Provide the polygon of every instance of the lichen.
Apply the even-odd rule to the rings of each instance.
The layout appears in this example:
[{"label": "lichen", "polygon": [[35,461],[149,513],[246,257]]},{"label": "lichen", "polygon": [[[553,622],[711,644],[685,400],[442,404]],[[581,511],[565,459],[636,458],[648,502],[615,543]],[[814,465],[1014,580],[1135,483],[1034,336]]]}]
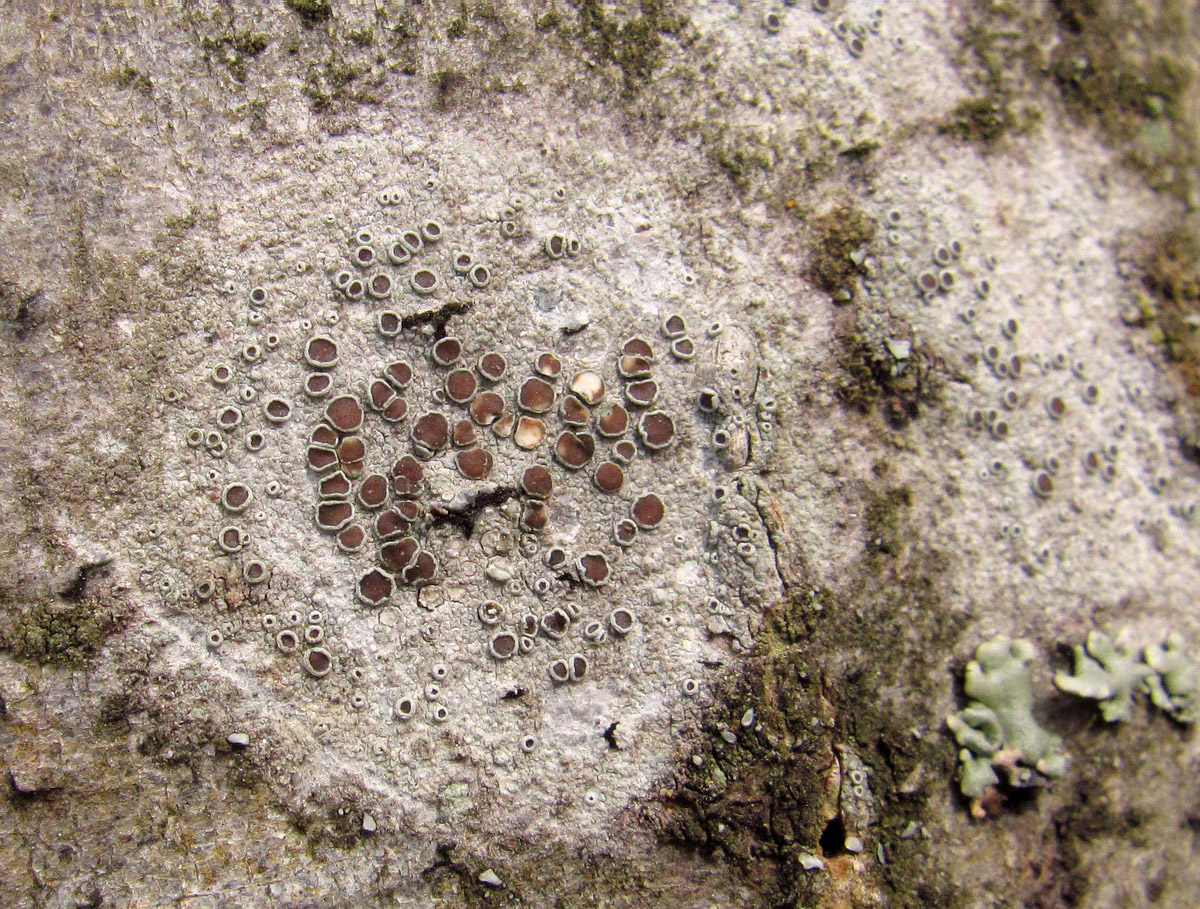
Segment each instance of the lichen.
[{"label": "lichen", "polygon": [[1016,789],[1041,785],[1049,778],[1062,776],[1066,771],[1067,757],[1060,749],[1060,739],[1040,726],[1032,714],[1033,698],[1030,666],[1036,656],[1033,645],[1027,640],[1014,640],[1001,635],[978,646],[974,660],[967,664],[964,688],[970,701],[967,707],[947,718],[947,725],[960,746],[960,789],[971,801],[972,815],[986,817],[992,810],[992,796],[1001,782]]},{"label": "lichen", "polygon": [[1144,681],[1144,685],[1154,705],[1182,723],[1192,723],[1200,719],[1200,663],[1188,650],[1182,636],[1171,632],[1163,645],[1152,645],[1145,648],[1144,661],[1152,672]]},{"label": "lichen", "polygon": [[1135,649],[1114,639],[1104,632],[1095,630],[1088,633],[1085,646],[1074,647],[1074,669],[1072,673],[1061,672],[1055,673],[1054,682],[1057,687],[1066,692],[1098,701],[1102,716],[1108,722],[1125,721],[1131,718],[1134,694],[1152,672],[1151,668],[1140,661]]}]

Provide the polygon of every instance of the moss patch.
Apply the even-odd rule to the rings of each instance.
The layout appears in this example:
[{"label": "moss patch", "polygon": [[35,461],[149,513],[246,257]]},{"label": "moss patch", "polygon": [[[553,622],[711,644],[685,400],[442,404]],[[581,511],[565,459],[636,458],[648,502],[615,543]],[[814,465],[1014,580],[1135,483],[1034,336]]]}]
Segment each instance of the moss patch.
[{"label": "moss patch", "polygon": [[753,177],[770,173],[775,164],[777,156],[769,141],[765,140],[756,129],[722,124],[700,123],[699,127],[708,157],[728,175],[740,188],[745,189]]},{"label": "moss patch", "polygon": [[[183,215],[164,217],[163,231],[154,239],[155,249],[160,257],[163,282],[178,290],[196,291],[212,284],[213,280],[209,262],[204,254],[194,243],[196,235],[213,229],[217,222],[216,211],[192,206]],[[86,255],[86,249],[81,248],[77,269],[82,273],[89,268],[90,255]]]},{"label": "moss patch", "polygon": [[890,556],[899,554],[904,543],[905,528],[901,518],[912,502],[911,490],[905,485],[891,489],[879,490],[869,486],[865,493],[864,528],[867,552]]},{"label": "moss patch", "polygon": [[874,339],[873,333],[859,329],[853,315],[848,324],[837,328],[838,349],[837,360],[842,372],[834,379],[834,391],[843,405],[864,415],[878,413],[886,425],[894,429],[901,429],[918,416],[924,407],[939,400],[944,377],[939,370],[940,360],[922,347],[915,347],[906,361],[897,361],[884,343]]},{"label": "moss patch", "polygon": [[307,22],[311,24],[328,20],[332,15],[332,6],[329,0],[285,0],[287,6]]},{"label": "moss patch", "polygon": [[[936,856],[920,838],[899,838],[910,821],[927,819],[930,788],[944,786],[954,770],[954,747],[937,736],[914,737],[912,730],[929,726],[928,706],[939,694],[926,688],[939,677],[942,658],[956,646],[964,619],[945,605],[939,587],[945,559],[918,544],[907,519],[911,495],[906,488],[864,484],[860,512],[865,514],[866,551],[835,588],[791,590],[768,611],[753,656],[721,682],[692,750],[681,756],[676,776],[664,788],[651,818],[664,836],[731,858],[753,883],[763,905],[811,905],[832,898],[838,875],[813,875],[800,869],[799,855],[808,851],[834,861],[843,850],[837,832],[843,819],[826,789],[838,746],[848,746],[867,764],[878,823],[865,830],[870,844],[887,844],[889,864],[869,864],[874,887],[892,895],[896,905],[955,905],[961,902]],[[888,540],[886,548],[872,543],[872,535]],[[753,707],[753,723],[745,727],[743,719]]]},{"label": "moss patch", "polygon": [[1195,170],[1200,159],[1196,135],[1196,12],[1187,0],[1050,0],[1045,6],[994,0],[980,0],[966,9],[960,35],[964,52],[960,64],[973,94],[953,110],[941,130],[966,140],[990,145],[1008,133],[1027,131],[1040,120],[1039,95],[1061,105],[1068,115],[1085,126],[1096,127],[1111,146],[1154,187],[1187,198],[1196,188]]},{"label": "moss patch", "polygon": [[862,273],[862,267],[854,256],[865,252],[864,248],[874,240],[876,228],[871,218],[849,204],[840,204],[814,219],[812,223],[813,241],[807,272],[809,279],[831,295],[852,292],[855,278]]},{"label": "moss patch", "polygon": [[248,64],[268,47],[269,41],[265,35],[251,32],[228,32],[217,36],[206,36],[201,39],[201,46],[210,61],[227,67],[236,81],[244,82],[248,74]]},{"label": "moss patch", "polygon": [[562,15],[556,10],[552,10],[536,18],[536,29],[540,32],[552,32],[559,28],[562,24]]},{"label": "moss patch", "polygon": [[1011,98],[1004,92],[994,91],[964,100],[954,107],[941,127],[942,131],[952,134],[964,141],[991,144],[1015,130],[1025,133],[1038,118],[1029,108],[1019,115],[1014,109]]},{"label": "moss patch", "polygon": [[623,93],[628,96],[638,95],[651,79],[663,59],[664,37],[678,37],[687,25],[686,17],[673,12],[665,0],[639,0],[636,8],[623,8],[618,4],[606,4],[600,0],[574,0],[579,23],[571,35],[600,62],[614,66],[620,71]]},{"label": "moss patch", "polygon": [[331,52],[323,62],[310,65],[307,70],[302,91],[316,110],[326,110],[341,102],[368,104],[379,103],[380,98],[361,81],[368,71],[367,67],[351,64],[335,52]]},{"label": "moss patch", "polygon": [[1180,223],[1152,239],[1143,255],[1143,287],[1137,298],[1138,314],[1136,322],[1148,330],[1150,340],[1161,345],[1168,359],[1176,365],[1186,393],[1177,406],[1178,429],[1186,454],[1200,462],[1200,233]]},{"label": "moss patch", "polygon": [[1028,100],[1022,100],[1022,91],[1026,83],[1026,74],[1040,57],[1040,51],[1023,29],[1014,27],[1012,22],[1021,16],[1019,7],[1004,3],[982,3],[974,14],[969,16],[960,36],[965,51],[961,64],[972,95],[955,106],[939,129],[964,141],[990,145],[1010,133],[1026,133],[1041,120],[1041,111]]},{"label": "moss patch", "polygon": [[21,342],[35,333],[45,324],[48,312],[45,296],[37,285],[28,283],[30,275],[18,276],[6,268],[0,275],[0,336],[9,341]]},{"label": "moss patch", "polygon": [[452,109],[461,101],[468,91],[470,86],[470,81],[467,76],[452,68],[448,68],[434,73],[431,78],[432,87],[434,92],[432,106],[435,111],[442,112]]},{"label": "moss patch", "polygon": [[17,658],[49,665],[79,666],[95,653],[103,641],[117,626],[111,614],[94,600],[74,603],[38,603],[29,605],[19,612],[10,613],[6,626],[0,634],[0,643]]},{"label": "moss patch", "polygon": [[120,87],[145,93],[149,93],[152,89],[153,85],[149,76],[131,65],[123,65],[111,74],[112,83]]},{"label": "moss patch", "polygon": [[1191,59],[1195,33],[1193,4],[1180,0],[1146,3],[1139,0],[1051,0],[1060,39],[1050,53],[1049,75],[1068,111],[1083,122],[1098,125],[1113,144],[1123,149],[1127,162],[1142,172],[1155,187],[1185,192],[1194,185],[1195,175],[1188,172],[1197,165],[1194,100],[1195,63]]},{"label": "moss patch", "polygon": [[838,179],[838,171],[854,182],[880,145],[877,139],[866,138],[847,144],[830,130],[820,125],[815,129],[789,129],[774,123],[739,123],[737,112],[721,102],[711,101],[686,126],[676,129],[677,136],[698,136],[705,157],[724,172],[746,199],[765,202],[773,216],[799,219],[812,217],[812,210],[797,201],[809,198],[824,182]]},{"label": "moss patch", "polygon": [[1184,227],[1176,227],[1159,236],[1151,244],[1145,267],[1145,288],[1152,297],[1155,304],[1147,311],[1158,328],[1157,340],[1164,344],[1171,359],[1181,364],[1187,381],[1187,390],[1191,395],[1200,396],[1200,284],[1200,236]]},{"label": "moss patch", "polygon": [[[1148,723],[1122,723],[1118,728],[1092,725],[1076,729],[1070,776],[1060,784],[1070,796],[1055,810],[1036,847],[1029,851],[1028,867],[1021,875],[1020,905],[1042,908],[1096,903],[1095,889],[1104,890],[1097,872],[1103,869],[1105,877],[1135,870],[1117,860],[1109,865],[1110,858],[1135,850],[1166,848],[1166,840],[1177,836],[1178,828],[1171,812],[1164,812],[1158,793],[1174,790],[1186,802],[1196,787],[1181,780],[1178,769],[1186,764],[1188,732],[1157,716]],[[1129,879],[1131,887],[1139,887],[1144,891],[1137,903],[1171,905],[1192,901],[1178,892],[1189,887],[1185,881],[1150,874],[1154,866],[1139,865]]]}]

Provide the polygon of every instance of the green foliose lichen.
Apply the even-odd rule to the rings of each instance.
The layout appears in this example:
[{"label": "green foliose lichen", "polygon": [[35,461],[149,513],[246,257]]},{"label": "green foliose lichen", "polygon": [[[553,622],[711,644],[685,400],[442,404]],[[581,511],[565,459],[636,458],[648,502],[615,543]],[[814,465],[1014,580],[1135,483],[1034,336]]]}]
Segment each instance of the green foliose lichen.
[{"label": "green foliose lichen", "polygon": [[1061,776],[1066,772],[1067,756],[1060,750],[1061,740],[1038,724],[1033,714],[1033,697],[1030,667],[1036,655],[1030,641],[1012,639],[1001,635],[979,645],[966,670],[964,689],[970,701],[966,707],[947,718],[947,725],[960,747],[960,789],[972,802],[972,813],[979,817],[987,816],[986,796],[1002,782],[1017,789],[1041,785],[1047,779]]},{"label": "green foliose lichen", "polygon": [[1088,635],[1084,646],[1074,647],[1074,672],[1057,672],[1053,681],[1060,690],[1097,701],[1104,719],[1108,722],[1126,721],[1131,718],[1134,694],[1153,673],[1152,669],[1140,660],[1135,648],[1114,639],[1104,632],[1093,630]]},{"label": "green foliose lichen", "polygon": [[1200,661],[1189,650],[1181,635],[1171,632],[1163,644],[1145,647],[1144,661],[1152,671],[1144,683],[1154,705],[1181,723],[1190,724],[1200,720]]}]

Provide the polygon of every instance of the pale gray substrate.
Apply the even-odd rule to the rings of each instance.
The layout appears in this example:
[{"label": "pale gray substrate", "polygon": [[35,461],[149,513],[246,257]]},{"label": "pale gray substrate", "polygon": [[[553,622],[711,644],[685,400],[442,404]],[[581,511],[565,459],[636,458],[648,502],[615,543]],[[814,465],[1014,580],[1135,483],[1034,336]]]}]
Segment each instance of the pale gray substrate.
[{"label": "pale gray substrate", "polygon": [[[886,457],[893,483],[912,489],[911,525],[928,545],[959,554],[944,583],[968,621],[961,653],[947,653],[921,736],[936,736],[955,703],[950,662],[996,631],[1052,642],[1079,639],[1096,619],[1119,621],[1142,644],[1196,629],[1189,607],[1197,588],[1196,479],[1173,445],[1169,377],[1116,316],[1127,289],[1113,250],[1164,214],[1160,203],[1088,140],[1049,123],[1009,155],[981,156],[927,126],[956,100],[946,9],[930,3],[890,8],[861,58],[848,53],[830,18],[793,6],[779,35],[762,28],[759,11],[694,10],[698,45],[668,57],[672,80],[703,59],[692,94],[660,103],[669,129],[651,129],[587,84],[577,48],[542,48],[530,12],[511,9],[507,54],[445,41],[431,12],[421,37],[398,43],[395,12],[348,11],[312,28],[285,7],[226,21],[218,9],[59,12],[24,2],[1,23],[7,126],[3,143],[5,359],[3,488],[6,609],[52,599],[84,563],[105,562],[91,582],[124,625],[82,671],[3,660],[1,737],[12,782],[2,859],[13,890],[34,903],[242,904],[388,900],[468,899],[485,869],[534,906],[577,887],[554,864],[593,875],[588,901],[749,904],[755,886],[722,861],[658,843],[638,819],[711,697],[709,684],[736,669],[783,584],[821,586],[858,558],[865,540],[851,485]],[[376,330],[379,309],[408,314],[469,297],[475,308],[447,322],[473,359],[487,349],[508,357],[510,394],[539,350],[557,351],[567,374],[594,367],[618,395],[615,353],[632,336],[652,342],[662,408],[675,416],[677,440],[662,453],[639,448],[621,493],[609,497],[546,455],[560,427],[532,454],[479,429],[497,464],[488,483],[468,484],[443,456],[428,463],[429,502],[460,503],[465,489],[515,483],[525,465],[548,463],[560,488],[542,543],[518,536],[504,506],[483,509],[469,539],[452,523],[428,537],[446,582],[377,610],[354,602],[354,580],[372,564],[371,548],[349,557],[314,527],[315,477],[304,469],[304,444],[324,405],[303,395],[303,340],[323,332],[340,344],[335,388],[358,393],[396,355],[416,365],[408,422],[432,405],[437,381],[421,328],[388,342]],[[740,197],[696,148],[696,119],[718,90],[731,98],[724,126],[773,150],[787,134],[884,142],[865,170],[836,166],[793,201],[814,212],[849,197],[880,226],[857,303],[865,339],[906,357],[908,341],[945,359],[942,400],[901,431],[841,408],[837,309],[803,278],[807,257],[795,219],[777,204]],[[956,885],[983,894],[1081,782],[1070,777],[1045,795],[1010,843],[995,825],[971,825],[946,778],[929,829]],[[1151,878],[1187,892],[1188,837],[1169,833],[1196,800],[1179,767],[1141,845],[1099,846],[1076,863],[1110,869],[1089,897],[1095,905],[1128,901]],[[409,264],[380,267],[397,278],[390,301],[348,301],[331,286],[364,227],[381,238],[436,217],[446,234],[418,256],[444,283],[428,298],[408,291]],[[498,664],[476,610],[486,598],[503,602],[507,624],[568,602],[581,608],[567,638]],[[335,669],[318,681],[277,648],[263,617],[285,624],[291,611],[320,630]],[[608,555],[615,577],[598,592],[563,580],[541,562],[549,543]],[[624,553],[610,529],[641,491],[661,494],[668,517]],[[408,448],[406,435],[369,414],[367,470],[384,470]],[[230,404],[245,414],[221,459],[185,441]],[[346,94],[320,110],[301,92],[346,66],[374,67]],[[864,899],[886,899],[869,826],[864,853],[848,858]],[[624,604],[638,617],[630,635],[585,639],[584,626]],[[923,298],[914,279],[953,246],[953,288]],[[685,316],[696,358],[672,358],[660,325],[671,312]],[[584,681],[553,685],[548,662],[579,651],[590,661]],[[492,269],[486,289],[454,276],[450,257],[465,249]],[[225,516],[216,498],[235,479],[255,492],[247,513]],[[268,44],[233,68],[218,49],[255,30]],[[464,890],[454,898],[432,869],[450,843]],[[249,531],[247,551],[226,557],[214,543],[225,524]],[[543,244],[555,231],[580,240],[580,255],[552,260]],[[272,427],[260,408],[274,394],[292,403],[291,420]],[[239,581],[248,554],[263,559],[271,578],[259,586]],[[1030,490],[1048,459],[1058,459],[1052,496]],[[375,25],[369,49],[350,49],[345,33]],[[446,101],[448,71],[461,70],[470,89]],[[696,406],[705,387],[723,396],[719,415]],[[995,412],[1008,431],[975,426],[973,412]],[[484,93],[499,78],[524,82],[521,91]],[[400,75],[402,53],[417,53],[417,76]],[[234,367],[229,386],[209,379],[219,362]],[[842,16],[868,23],[871,6],[852,4]],[[217,595],[197,599],[194,585],[212,576]],[[417,714],[399,721],[395,704],[407,695]],[[242,356],[250,341],[265,346],[259,363]],[[253,429],[266,436],[262,452],[244,446]],[[996,369],[1018,355],[1020,377]],[[105,710],[122,722],[95,732]]]}]

